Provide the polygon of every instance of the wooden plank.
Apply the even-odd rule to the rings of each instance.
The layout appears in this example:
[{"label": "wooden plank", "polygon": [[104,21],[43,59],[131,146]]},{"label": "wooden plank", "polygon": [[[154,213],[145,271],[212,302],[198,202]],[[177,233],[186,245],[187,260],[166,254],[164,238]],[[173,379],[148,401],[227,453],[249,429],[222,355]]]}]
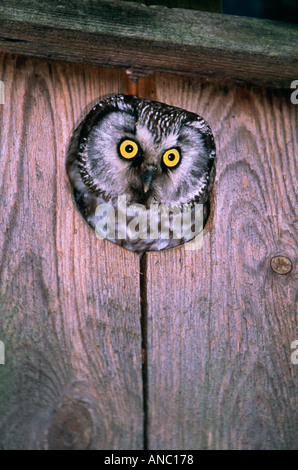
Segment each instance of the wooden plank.
[{"label": "wooden plank", "polygon": [[268,20],[240,17],[190,10],[166,8],[112,0],[108,1],[100,0],[96,2],[79,0],[64,1],[54,0],[50,2],[46,0],[2,0],[0,7],[0,49],[6,51],[119,68],[126,70],[135,78],[157,71],[189,74],[216,79],[222,81],[230,80],[241,83],[256,83],[287,88],[298,73],[297,45],[298,41],[298,27],[294,24],[285,24]]},{"label": "wooden plank", "polygon": [[[297,287],[297,222],[295,191],[297,168],[297,143],[298,106],[291,104],[289,94],[260,88],[227,87],[202,84],[196,80],[160,75],[149,89],[142,85],[144,92],[154,91],[156,98],[201,114],[210,124],[215,136],[218,160],[212,212],[204,232],[204,242],[200,251],[187,251],[182,247],[167,251],[147,254],[143,266],[147,286],[143,312],[147,317],[147,369],[148,449],[297,449],[298,436],[297,415],[298,381],[298,366],[291,363],[291,342],[298,338],[295,298]],[[293,270],[284,276],[272,270],[271,259],[276,255],[284,255],[292,261]]]},{"label": "wooden plank", "polygon": [[136,2],[141,3],[147,6],[154,5],[160,5],[165,6],[171,8],[177,8],[190,9],[221,13],[221,1],[219,0],[127,0]]},{"label": "wooden plank", "polygon": [[0,79],[4,80],[6,101],[0,108],[1,155],[0,292],[0,339],[5,343],[6,363],[0,366],[0,449],[140,449],[143,445],[143,423],[139,268],[138,256],[106,241],[98,240],[76,210],[65,169],[66,147],[72,130],[87,106],[103,94],[126,91],[130,88],[124,72],[50,62],[43,60],[6,55],[1,57]]}]

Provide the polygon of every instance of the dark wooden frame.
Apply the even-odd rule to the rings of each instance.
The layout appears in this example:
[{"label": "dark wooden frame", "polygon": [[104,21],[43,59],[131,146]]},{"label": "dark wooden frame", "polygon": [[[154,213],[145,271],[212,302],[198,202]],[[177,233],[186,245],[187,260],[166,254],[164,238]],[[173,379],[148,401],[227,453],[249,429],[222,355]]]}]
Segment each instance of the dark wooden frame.
[{"label": "dark wooden frame", "polygon": [[298,29],[297,25],[258,19],[225,15],[192,10],[174,9],[158,6],[146,6],[141,4],[122,1],[109,1],[85,2],[81,0],[53,1],[41,0],[3,0],[0,6],[0,50],[10,52],[110,67],[117,67],[128,71],[133,79],[154,72],[164,72],[190,74],[222,80],[231,80],[238,83],[250,83],[288,88],[290,84],[298,75],[298,61],[297,57]]}]

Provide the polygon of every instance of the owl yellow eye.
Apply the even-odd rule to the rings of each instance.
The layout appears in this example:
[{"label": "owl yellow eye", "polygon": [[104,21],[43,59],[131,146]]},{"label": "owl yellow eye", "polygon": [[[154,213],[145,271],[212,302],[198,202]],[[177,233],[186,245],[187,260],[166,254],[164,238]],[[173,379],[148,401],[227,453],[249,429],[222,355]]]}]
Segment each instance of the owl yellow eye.
[{"label": "owl yellow eye", "polygon": [[128,139],[124,139],[126,140],[122,141],[119,147],[119,151],[121,156],[126,159],[131,159],[135,157],[139,152],[139,147],[137,143],[132,140]]},{"label": "owl yellow eye", "polygon": [[163,155],[163,162],[167,168],[168,167],[172,168],[176,166],[177,166],[180,161],[181,157],[181,155],[179,149],[175,148],[174,148],[167,150]]}]

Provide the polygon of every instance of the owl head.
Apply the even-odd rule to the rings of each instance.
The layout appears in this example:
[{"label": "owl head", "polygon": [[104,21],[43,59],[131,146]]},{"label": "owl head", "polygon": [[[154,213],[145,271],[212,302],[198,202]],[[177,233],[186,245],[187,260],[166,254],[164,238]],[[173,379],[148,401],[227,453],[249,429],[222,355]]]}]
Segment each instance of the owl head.
[{"label": "owl head", "polygon": [[103,101],[93,108],[81,126],[79,136],[79,170],[84,183],[94,191],[101,192],[110,197],[125,195],[129,203],[140,203],[148,206],[153,202],[173,204],[187,203],[201,197],[208,184],[210,172],[215,158],[215,146],[211,130],[205,120],[193,113],[161,103],[142,99],[133,96],[115,95]]},{"label": "owl head", "polygon": [[[74,195],[79,209],[90,226],[96,231],[98,224],[98,208],[107,203],[117,212],[119,208],[119,197],[125,196],[126,203],[132,208],[138,205],[148,211],[148,220],[160,221],[161,211],[154,215],[150,212],[152,205],[182,210],[189,205],[191,212],[195,210],[196,202],[204,206],[204,224],[209,214],[208,194],[213,184],[214,174],[215,145],[211,129],[203,118],[193,113],[158,102],[141,99],[134,96],[117,95],[112,96],[97,104],[80,124],[73,134],[68,151],[67,162],[67,171],[74,190]],[[192,235],[180,238],[152,239],[147,238],[136,242],[130,235],[124,239],[111,236],[106,238],[131,250],[140,252],[174,246],[189,240]],[[128,226],[132,216],[124,209]],[[169,227],[173,227],[173,216],[169,216]],[[122,221],[122,217],[117,217],[116,225]]]}]

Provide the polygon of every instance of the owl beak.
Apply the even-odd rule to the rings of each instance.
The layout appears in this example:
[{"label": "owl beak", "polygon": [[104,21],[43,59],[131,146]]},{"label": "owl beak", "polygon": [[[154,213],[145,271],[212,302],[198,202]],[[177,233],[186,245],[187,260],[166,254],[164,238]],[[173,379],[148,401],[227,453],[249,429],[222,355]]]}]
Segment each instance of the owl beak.
[{"label": "owl beak", "polygon": [[157,168],[155,165],[151,164],[150,165],[146,165],[144,172],[141,174],[141,178],[143,186],[143,192],[146,194],[150,189],[157,170]]}]

